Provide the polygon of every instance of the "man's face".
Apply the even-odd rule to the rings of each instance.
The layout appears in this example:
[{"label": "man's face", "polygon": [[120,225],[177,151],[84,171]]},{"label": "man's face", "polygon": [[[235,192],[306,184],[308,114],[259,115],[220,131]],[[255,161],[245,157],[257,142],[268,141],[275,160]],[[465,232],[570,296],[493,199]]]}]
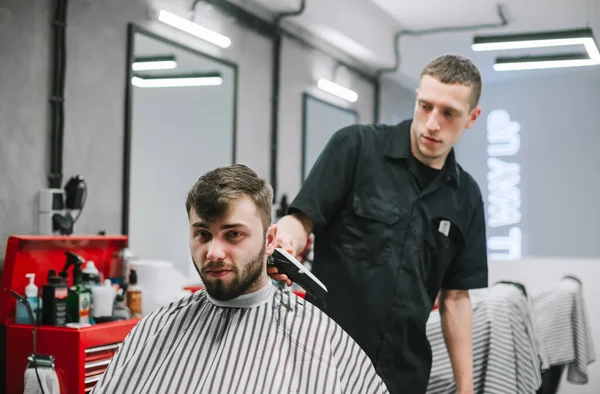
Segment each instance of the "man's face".
[{"label": "man's face", "polygon": [[265,237],[261,217],[253,201],[246,196],[232,202],[226,214],[215,222],[211,222],[199,217],[193,208],[190,213],[190,248],[195,267],[199,273],[209,295],[217,300],[226,301],[258,290],[268,283],[268,277],[266,271],[266,257],[273,253],[275,243],[276,229],[274,225],[269,228]]},{"label": "man's face", "polygon": [[413,154],[424,163],[435,168],[442,168],[449,152],[459,139],[465,128],[471,128],[482,110],[478,107],[471,109],[471,88],[458,84],[444,84],[432,76],[424,75],[416,92],[416,102],[413,122],[411,130],[411,146]]}]

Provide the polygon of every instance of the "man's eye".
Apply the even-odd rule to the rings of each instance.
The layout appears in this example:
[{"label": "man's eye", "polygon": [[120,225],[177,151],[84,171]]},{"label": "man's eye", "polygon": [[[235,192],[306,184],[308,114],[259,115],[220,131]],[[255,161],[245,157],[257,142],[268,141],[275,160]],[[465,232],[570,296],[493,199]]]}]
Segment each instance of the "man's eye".
[{"label": "man's eye", "polygon": [[228,237],[231,239],[237,239],[241,237],[242,235],[243,234],[237,231],[233,231],[228,233]]},{"label": "man's eye", "polygon": [[200,230],[195,233],[195,236],[200,238],[203,239],[210,239],[211,235],[210,233],[204,230]]}]

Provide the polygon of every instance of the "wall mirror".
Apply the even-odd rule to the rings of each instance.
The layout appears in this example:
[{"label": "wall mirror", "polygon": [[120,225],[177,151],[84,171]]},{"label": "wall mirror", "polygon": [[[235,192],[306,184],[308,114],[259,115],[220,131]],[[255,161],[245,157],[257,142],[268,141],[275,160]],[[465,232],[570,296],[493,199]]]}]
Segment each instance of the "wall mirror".
[{"label": "wall mirror", "polygon": [[354,110],[341,107],[320,99],[305,92],[303,98],[302,155],[302,169],[301,179],[304,180],[309,173],[317,159],[329,140],[336,131],[344,127],[357,123],[359,120],[358,112]]},{"label": "wall mirror", "polygon": [[172,262],[174,267],[184,275],[194,272],[189,250],[189,225],[185,205],[187,192],[202,174],[216,167],[233,164],[235,160],[237,65],[207,55],[154,34],[136,25],[129,25],[129,32],[126,101],[123,219],[123,233],[128,235],[130,248],[139,258]]}]

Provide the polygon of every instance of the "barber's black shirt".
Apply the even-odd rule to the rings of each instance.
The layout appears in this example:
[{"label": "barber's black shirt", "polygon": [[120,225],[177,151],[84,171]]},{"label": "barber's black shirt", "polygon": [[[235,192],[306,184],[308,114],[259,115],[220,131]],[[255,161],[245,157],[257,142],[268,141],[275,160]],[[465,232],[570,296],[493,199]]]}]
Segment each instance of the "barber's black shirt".
[{"label": "barber's black shirt", "polygon": [[455,161],[454,150],[450,153],[442,171],[426,168],[412,156],[410,145],[410,119],[396,126],[372,125],[353,125],[337,131],[326,146],[290,207],[290,213],[302,211],[313,220],[315,237],[313,272],[330,290],[323,310],[338,322],[368,354],[392,393],[425,393],[431,366],[431,349],[426,336],[426,323],[439,289],[468,289],[486,287],[488,283],[486,239],[484,211],[481,193],[476,183]]}]

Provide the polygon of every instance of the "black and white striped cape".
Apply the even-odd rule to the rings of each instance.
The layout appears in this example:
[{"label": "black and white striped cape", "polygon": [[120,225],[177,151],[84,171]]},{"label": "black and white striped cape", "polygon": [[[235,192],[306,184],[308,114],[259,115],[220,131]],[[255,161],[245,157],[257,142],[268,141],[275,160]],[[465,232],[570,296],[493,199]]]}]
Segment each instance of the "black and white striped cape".
[{"label": "black and white striped cape", "polygon": [[370,360],[357,344],[335,323],[316,307],[291,293],[270,284],[256,293],[242,296],[228,302],[221,302],[211,299],[205,291],[200,291],[177,302],[157,310],[140,321],[127,337],[103,376],[93,390],[94,394],[133,393],[353,393],[388,393],[387,388],[376,372]]},{"label": "black and white striped cape", "polygon": [[[548,361],[541,344],[532,304],[520,289],[510,284],[498,284],[489,288],[472,291],[471,296],[473,307],[473,345],[474,393],[507,394],[535,393],[541,384],[541,370],[548,368]],[[427,324],[427,333],[432,349],[433,356],[431,373],[427,391],[428,394],[447,394],[456,392],[452,369],[442,333],[439,309],[432,312]]]},{"label": "black and white striped cape", "polygon": [[595,351],[591,331],[579,281],[567,277],[562,280],[552,289],[534,297],[534,305],[540,331],[540,337],[551,366],[560,365],[568,365],[567,381],[577,384],[584,384],[588,382],[588,375],[587,366],[595,361]]}]

